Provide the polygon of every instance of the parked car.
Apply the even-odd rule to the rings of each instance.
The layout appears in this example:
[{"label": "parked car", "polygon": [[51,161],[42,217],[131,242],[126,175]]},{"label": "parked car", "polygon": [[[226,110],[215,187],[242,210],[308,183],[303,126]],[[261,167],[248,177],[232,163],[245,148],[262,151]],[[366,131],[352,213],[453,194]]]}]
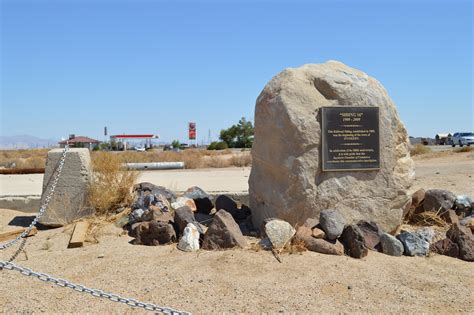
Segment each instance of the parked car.
[{"label": "parked car", "polygon": [[452,147],[454,147],[458,144],[461,148],[465,145],[469,146],[474,143],[474,133],[470,132],[457,132],[459,133],[454,133],[451,138],[451,143]]}]

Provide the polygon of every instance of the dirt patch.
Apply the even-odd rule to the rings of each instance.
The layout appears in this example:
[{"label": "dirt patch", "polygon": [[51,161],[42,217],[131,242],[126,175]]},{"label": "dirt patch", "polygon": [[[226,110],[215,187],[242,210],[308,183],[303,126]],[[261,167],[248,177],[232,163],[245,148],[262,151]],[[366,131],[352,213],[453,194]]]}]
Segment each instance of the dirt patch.
[{"label": "dirt patch", "polygon": [[[371,251],[365,259],[358,260],[343,256],[332,256],[309,252],[279,255],[283,263],[278,262],[270,252],[249,250],[203,251],[196,253],[183,253],[173,245],[152,247],[129,245],[130,238],[112,225],[108,225],[104,230],[97,244],[88,243],[84,248],[66,249],[72,228],[68,227],[44,231],[29,239],[26,249],[28,261],[22,252],[16,263],[47,273],[92,287],[195,313],[219,313],[296,312],[301,313],[330,312],[346,313],[359,312],[379,313],[392,312],[434,312],[438,313],[457,312],[470,312],[474,307],[474,301],[469,294],[474,288],[471,278],[474,271],[474,264],[444,256],[422,257],[392,257]],[[110,302],[36,280],[11,271],[1,271],[0,296],[0,312],[9,313],[35,312],[114,313],[131,313],[132,309],[122,304]],[[22,213],[9,210],[0,210],[0,222],[5,225],[14,217]],[[1,252],[1,258],[5,259],[12,251]]]}]

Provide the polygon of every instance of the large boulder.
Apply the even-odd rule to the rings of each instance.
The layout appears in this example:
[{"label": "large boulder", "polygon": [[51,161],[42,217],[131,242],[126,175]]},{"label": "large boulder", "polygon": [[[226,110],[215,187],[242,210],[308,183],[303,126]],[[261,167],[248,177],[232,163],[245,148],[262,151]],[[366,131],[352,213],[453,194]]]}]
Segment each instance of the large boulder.
[{"label": "large boulder", "polygon": [[[92,214],[93,210],[88,205],[88,190],[92,174],[91,160],[89,150],[85,148],[70,148],[66,155],[65,162],[52,198],[44,215],[39,219],[39,223],[49,226],[56,227],[71,223],[76,220]],[[45,173],[43,177],[43,191],[41,201],[43,205],[48,195],[55,178],[62,155],[64,149],[54,149],[48,152],[46,163]]]},{"label": "large boulder", "polygon": [[[414,178],[414,164],[409,154],[409,142],[406,130],[399,118],[396,108],[383,86],[375,79],[362,72],[335,61],[322,64],[305,65],[299,68],[288,68],[277,75],[267,84],[257,99],[255,111],[255,137],[252,150],[252,168],[249,180],[250,206],[255,226],[259,226],[266,217],[276,217],[286,221],[293,225],[302,225],[307,218],[316,217],[324,209],[338,209],[350,224],[360,220],[375,221],[386,231],[393,231],[401,222],[403,210],[411,199],[407,192]],[[321,162],[321,108],[327,106],[361,106],[379,107],[380,170],[358,171],[323,172]]]}]

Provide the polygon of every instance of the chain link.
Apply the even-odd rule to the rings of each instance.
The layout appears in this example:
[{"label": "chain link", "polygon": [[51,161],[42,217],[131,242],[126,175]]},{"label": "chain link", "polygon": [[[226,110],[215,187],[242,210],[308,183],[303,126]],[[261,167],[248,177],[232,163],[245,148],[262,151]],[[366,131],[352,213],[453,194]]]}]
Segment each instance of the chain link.
[{"label": "chain link", "polygon": [[53,277],[47,274],[33,271],[31,269],[14,264],[13,261],[23,249],[26,243],[26,237],[37,223],[46,210],[53,195],[65,162],[66,154],[69,148],[68,142],[66,144],[58,166],[56,175],[52,184],[51,188],[42,205],[36,217],[26,229],[16,238],[6,243],[0,245],[0,250],[3,250],[12,246],[23,238],[19,248],[8,261],[0,261],[0,271],[4,269],[9,270],[17,271],[26,276],[32,276],[42,281],[52,283],[58,286],[72,289],[79,292],[91,294],[92,296],[96,297],[109,299],[110,301],[123,303],[131,307],[142,308],[149,311],[153,311],[160,314],[181,315],[186,315],[192,313],[179,311],[166,307],[158,306],[154,304],[141,302],[132,298],[127,298],[100,290],[86,287],[82,285],[73,283],[63,279]]},{"label": "chain link", "polygon": [[22,275],[34,277],[42,281],[51,283],[61,287],[66,287],[76,291],[90,294],[95,297],[105,298],[114,302],[123,303],[131,307],[140,308],[147,310],[156,312],[160,314],[186,315],[191,313],[175,310],[171,308],[159,306],[154,304],[141,302],[135,299],[122,297],[122,296],[110,293],[97,289],[89,288],[82,285],[76,284],[63,279],[53,277],[47,274],[39,272],[35,272],[28,268],[19,266],[11,262],[6,262],[0,261],[0,269],[12,270],[20,272]]},{"label": "chain link", "polygon": [[65,162],[66,154],[69,148],[69,144],[66,144],[63,151],[56,174],[48,194],[45,198],[41,207],[38,213],[34,219],[31,223],[19,236],[12,240],[6,243],[0,245],[0,250],[3,250],[7,248],[12,246],[23,238],[27,237],[33,228],[38,222],[38,220],[42,217],[46,210],[53,195],[55,190],[63,168]]}]

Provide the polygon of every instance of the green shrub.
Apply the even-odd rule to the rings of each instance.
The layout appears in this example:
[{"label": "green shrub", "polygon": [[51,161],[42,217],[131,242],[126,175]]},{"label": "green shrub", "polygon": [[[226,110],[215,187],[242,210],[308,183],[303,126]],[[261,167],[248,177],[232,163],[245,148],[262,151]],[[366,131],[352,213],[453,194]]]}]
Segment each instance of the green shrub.
[{"label": "green shrub", "polygon": [[209,145],[207,149],[210,150],[223,150],[228,149],[228,147],[227,143],[222,141],[223,142],[213,142]]}]

